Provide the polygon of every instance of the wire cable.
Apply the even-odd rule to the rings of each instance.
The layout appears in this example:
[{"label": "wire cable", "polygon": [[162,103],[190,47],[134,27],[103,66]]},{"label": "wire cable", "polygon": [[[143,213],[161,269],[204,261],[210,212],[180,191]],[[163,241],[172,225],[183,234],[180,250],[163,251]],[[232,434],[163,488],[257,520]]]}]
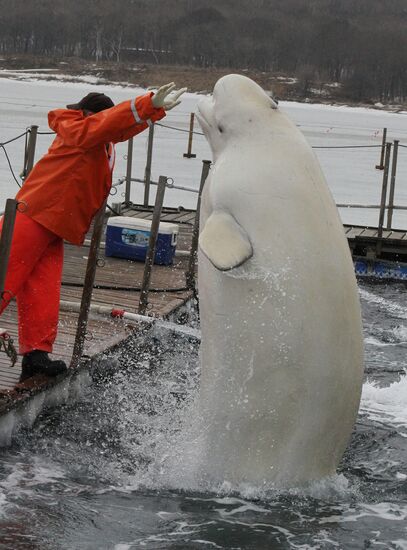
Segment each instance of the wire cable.
[{"label": "wire cable", "polygon": [[21,188],[21,185],[16,176],[12,167],[11,162],[8,155],[6,148],[5,149],[4,144],[0,144],[0,146],[3,150],[5,155],[12,175],[19,188]]},{"label": "wire cable", "polygon": [[6,157],[9,168],[12,175],[19,188],[21,188],[21,185],[16,176],[14,171],[9,157],[6,149],[5,146],[23,137],[27,137],[27,135],[28,131],[26,130],[25,132],[9,140],[2,143],[0,143],[0,146],[3,150]]},{"label": "wire cable", "polygon": [[[186,129],[183,129],[167,125],[166,125],[156,122],[155,125],[170,129],[186,133],[190,133],[190,130]],[[199,135],[204,136],[204,133],[200,132],[193,131],[192,133],[196,135]]]},{"label": "wire cable", "polygon": [[383,146],[381,145],[351,145],[347,146],[312,146],[313,149],[347,149],[366,148],[380,148]]},{"label": "wire cable", "polygon": [[[383,146],[381,145],[350,145],[348,146],[312,146],[312,148],[317,149],[332,149],[363,148],[378,148]],[[155,125],[159,126],[173,130],[186,133],[190,133],[190,130],[186,129],[176,128],[178,127],[171,126],[156,122]],[[204,136],[204,133],[200,132],[193,131],[192,133],[195,135],[199,135]],[[406,146],[400,145],[404,148]]]},{"label": "wire cable", "polygon": [[[30,130],[26,130],[25,132],[11,139],[0,144],[0,146],[3,150],[6,157],[9,168],[14,180],[20,188],[22,187],[16,176],[6,149],[5,146],[25,136],[26,138]],[[343,146],[310,146],[314,149],[348,149],[371,148],[382,148],[382,145],[345,145]],[[186,129],[179,128],[172,126],[163,124],[157,122],[156,125],[172,130],[186,133],[190,133],[190,130]],[[38,135],[55,135],[55,132],[37,132]],[[194,131],[193,134],[198,135],[204,136],[204,133]],[[407,148],[407,145],[399,144],[399,147],[403,148]],[[108,204],[107,206],[113,213],[117,214]]]},{"label": "wire cable", "polygon": [[7,145],[27,135],[28,131],[25,131],[25,132],[7,141],[0,144],[1,145]]}]

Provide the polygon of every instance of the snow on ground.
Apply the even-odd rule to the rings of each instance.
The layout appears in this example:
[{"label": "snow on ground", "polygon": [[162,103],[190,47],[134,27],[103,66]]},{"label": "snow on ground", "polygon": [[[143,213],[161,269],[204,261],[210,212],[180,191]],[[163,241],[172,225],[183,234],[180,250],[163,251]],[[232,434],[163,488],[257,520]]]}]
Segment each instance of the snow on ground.
[{"label": "snow on ground", "polygon": [[[392,113],[363,108],[280,102],[279,106],[295,121],[313,147],[381,145],[383,127],[388,127],[388,140],[398,139],[407,146],[407,123],[406,113]],[[34,80],[29,72],[29,81],[0,78],[0,142],[4,142],[23,132],[30,125],[37,124],[43,132],[48,131],[47,112],[78,100],[90,91],[102,91],[110,95],[115,102],[126,100],[146,91],[136,87],[113,85],[96,86],[93,79],[78,83]],[[383,172],[375,169],[375,165],[379,163],[380,151],[378,147],[347,149],[315,149],[332,192],[337,203],[379,204]],[[176,185],[197,188],[199,184],[202,159],[211,159],[210,150],[203,135],[194,135],[193,152],[197,154],[197,159],[184,159],[188,138],[188,133],[157,126],[155,132],[152,172],[153,180],[158,180],[158,175],[165,175],[173,178]],[[181,105],[169,113],[160,123],[185,130],[189,129],[189,114],[195,110],[199,95],[187,93]],[[0,150],[0,210],[3,209],[5,198],[15,196],[17,186],[11,176],[4,153]],[[400,148],[399,153],[396,194],[396,204],[407,205],[407,148]],[[143,178],[146,158],[148,131],[134,138],[133,176]],[[368,210],[340,209],[343,222],[350,223],[377,225],[378,210]],[[197,194],[168,189],[165,202],[169,206],[195,207]],[[6,145],[14,171],[19,174],[23,165],[24,139]],[[114,181],[125,175],[127,144],[119,144]],[[39,135],[36,160],[46,151],[53,137],[48,135]],[[407,228],[407,213],[395,213],[393,226]],[[143,191],[141,184],[133,184],[132,201],[142,201]],[[111,201],[119,201],[125,189],[121,185],[118,195]],[[198,124],[195,129],[200,132]]]}]

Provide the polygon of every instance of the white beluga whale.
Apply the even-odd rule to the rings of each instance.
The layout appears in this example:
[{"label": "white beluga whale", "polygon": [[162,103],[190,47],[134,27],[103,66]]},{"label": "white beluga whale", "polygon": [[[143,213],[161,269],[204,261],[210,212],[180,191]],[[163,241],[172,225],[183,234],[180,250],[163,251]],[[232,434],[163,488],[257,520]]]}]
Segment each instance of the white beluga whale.
[{"label": "white beluga whale", "polygon": [[202,335],[201,352],[202,370],[198,402],[202,443],[196,467],[205,478],[217,483],[272,485],[279,487],[297,486],[334,474],[348,443],[358,410],[363,376],[363,343],[359,298],[350,252],[336,207],[317,160],[302,134],[269,96],[251,79],[237,75],[228,75],[217,81],[212,98],[202,99],[198,105],[198,119],[213,152],[214,163],[202,196],[199,248],[198,281]]}]

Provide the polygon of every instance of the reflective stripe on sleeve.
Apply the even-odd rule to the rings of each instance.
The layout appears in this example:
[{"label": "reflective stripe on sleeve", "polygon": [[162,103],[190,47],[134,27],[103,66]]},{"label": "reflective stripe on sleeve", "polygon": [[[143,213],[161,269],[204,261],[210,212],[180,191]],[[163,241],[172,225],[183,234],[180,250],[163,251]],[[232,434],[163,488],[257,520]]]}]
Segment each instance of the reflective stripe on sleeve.
[{"label": "reflective stripe on sleeve", "polygon": [[115,147],[113,143],[112,144],[111,142],[110,147],[109,166],[112,172],[115,164],[116,154]]},{"label": "reflective stripe on sleeve", "polygon": [[140,124],[142,121],[138,113],[136,108],[135,103],[136,100],[132,100],[131,103],[131,108],[132,112],[137,124]]}]

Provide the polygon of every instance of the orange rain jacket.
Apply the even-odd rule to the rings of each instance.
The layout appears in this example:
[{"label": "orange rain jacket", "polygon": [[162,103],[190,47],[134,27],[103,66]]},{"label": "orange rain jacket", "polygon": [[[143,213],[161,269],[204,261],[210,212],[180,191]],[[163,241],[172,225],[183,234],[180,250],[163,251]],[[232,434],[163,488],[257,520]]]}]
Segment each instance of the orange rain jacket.
[{"label": "orange rain jacket", "polygon": [[57,135],[48,151],[36,164],[15,198],[28,204],[25,214],[60,237],[74,244],[82,244],[93,217],[103,204],[109,193],[112,182],[112,170],[109,164],[107,145],[111,142],[115,143],[126,140],[136,135],[148,127],[149,123],[159,120],[165,116],[165,109],[153,107],[151,100],[152,92],[132,100],[128,100],[113,107],[86,117],[81,110],[58,109],[48,113],[49,126]]}]

